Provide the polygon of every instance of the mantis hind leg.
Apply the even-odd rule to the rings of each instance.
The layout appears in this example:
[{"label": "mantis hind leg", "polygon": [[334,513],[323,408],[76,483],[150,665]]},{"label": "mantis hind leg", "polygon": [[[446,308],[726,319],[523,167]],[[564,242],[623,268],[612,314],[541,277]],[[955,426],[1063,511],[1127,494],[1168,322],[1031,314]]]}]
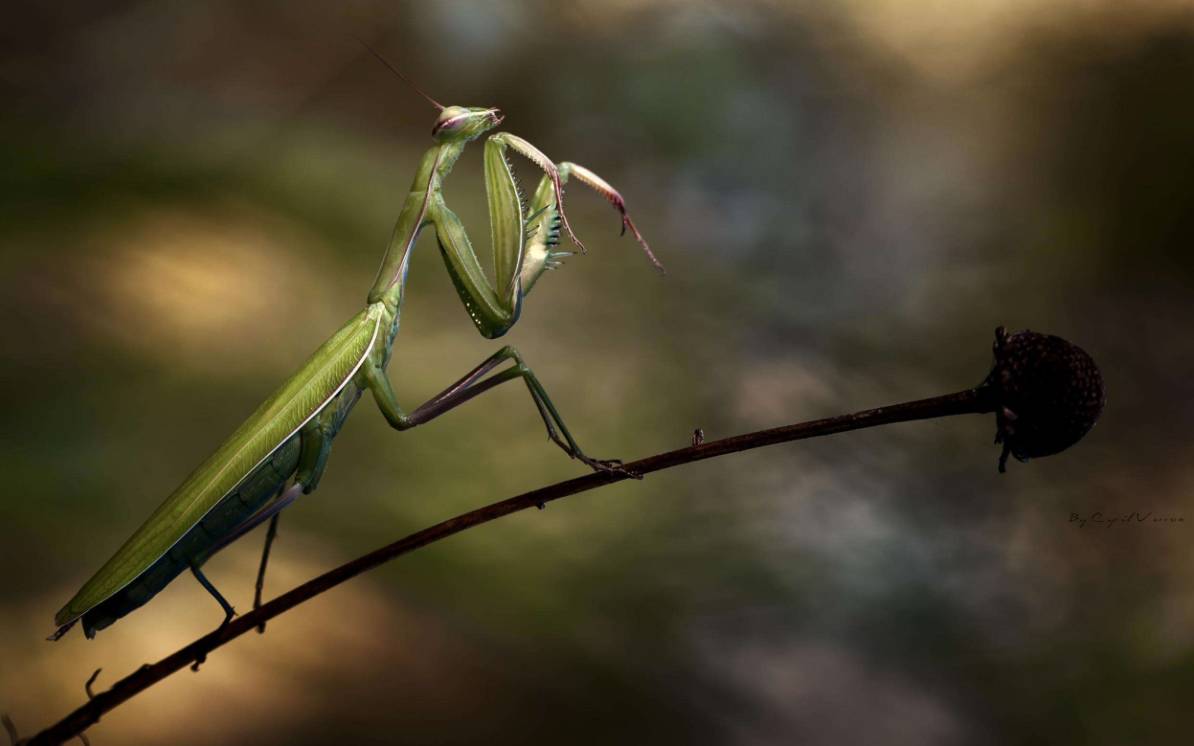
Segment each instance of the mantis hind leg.
[{"label": "mantis hind leg", "polygon": [[[261,604],[261,598],[264,587],[264,577],[272,544],[276,536],[278,518],[281,511],[305,492],[303,483],[297,481],[288,487],[284,484],[272,500],[242,522],[209,551],[207,556],[211,556],[267,520],[271,521],[265,543],[256,581],[253,609],[258,608]],[[198,563],[191,563],[190,568],[203,587],[217,599],[228,614],[232,608],[198,569]],[[259,632],[264,632],[264,624],[258,626]],[[230,614],[225,620],[224,625],[232,618]]]},{"label": "mantis hind leg", "polygon": [[[549,439],[571,457],[598,471],[621,470],[621,461],[597,459],[587,456],[575,441],[544,388],[516,350],[510,346],[505,346],[485,360],[456,382],[408,414],[403,411],[397,402],[389,381],[382,370],[371,365],[365,367],[366,381],[387,421],[396,429],[405,430],[425,423],[507,381],[521,379],[526,386],[545,426]],[[489,375],[507,359],[515,362],[512,367]]]},{"label": "mantis hind leg", "polygon": [[231,605],[205,576],[200,569],[198,563],[193,563],[189,566],[193,575],[200,584],[220,605],[225,613],[225,617],[220,626],[226,625],[236,614],[235,610]]},{"label": "mantis hind leg", "polygon": [[[205,576],[200,569],[198,562],[191,562],[189,566],[190,571],[203,588],[219,603],[225,613],[225,617],[218,628],[226,626],[236,614],[235,610],[231,605]],[[201,653],[191,666],[191,671],[198,672],[200,667],[206,660],[206,654]]]}]

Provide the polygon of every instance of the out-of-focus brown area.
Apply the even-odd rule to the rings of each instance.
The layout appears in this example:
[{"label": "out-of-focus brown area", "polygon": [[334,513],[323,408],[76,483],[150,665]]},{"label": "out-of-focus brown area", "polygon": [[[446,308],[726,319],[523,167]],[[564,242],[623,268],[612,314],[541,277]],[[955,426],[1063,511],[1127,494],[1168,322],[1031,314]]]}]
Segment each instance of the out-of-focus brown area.
[{"label": "out-of-focus brown area", "polygon": [[[697,425],[709,438],[964,388],[983,378],[996,325],[1056,333],[1088,349],[1104,370],[1109,400],[1101,423],[1073,450],[996,474],[993,417],[913,423],[715,460],[553,505],[438,544],[298,609],[109,715],[90,732],[93,743],[676,743],[1101,744],[1185,742],[1194,680],[1193,282],[1194,278],[1194,14],[1180,2],[760,2],[356,2],[340,4],[254,2],[29,4],[8,10],[0,38],[0,364],[4,373],[0,516],[0,703],[27,735],[82,702],[84,679],[102,665],[101,687],[216,625],[219,608],[187,577],[94,640],[43,641],[56,610],[160,501],[278,382],[362,303],[436,113],[351,40],[364,36],[441,101],[502,107],[506,125],[557,159],[584,163],[618,186],[670,275],[658,278],[601,199],[576,184],[568,190],[570,220],[591,250],[538,283],[508,341],[520,348],[591,455],[628,458],[685,445]],[[428,523],[581,470],[546,442],[526,392],[509,386],[416,431],[394,434],[366,398],[338,440],[321,488],[285,513],[268,583],[271,593]],[[495,349],[472,331],[429,237],[418,246],[391,375],[402,402],[414,407]],[[210,562],[207,574],[239,608],[248,608],[261,535],[257,532]],[[483,251],[488,234],[478,146],[447,183],[447,195]],[[1091,515],[1149,515],[1110,526]]]}]

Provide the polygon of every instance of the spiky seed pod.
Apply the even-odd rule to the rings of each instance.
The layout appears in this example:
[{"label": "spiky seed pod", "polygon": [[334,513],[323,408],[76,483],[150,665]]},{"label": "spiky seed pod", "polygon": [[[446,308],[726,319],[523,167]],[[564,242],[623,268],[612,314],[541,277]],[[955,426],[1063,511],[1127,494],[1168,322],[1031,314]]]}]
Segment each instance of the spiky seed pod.
[{"label": "spiky seed pod", "polygon": [[1105,399],[1103,382],[1098,367],[1087,352],[1060,337],[1024,330],[1009,334],[1002,326],[995,331],[994,353],[996,363],[983,385],[993,393],[998,426],[995,442],[1004,445],[998,469],[1004,471],[1009,453],[1021,461],[1057,453],[1076,443],[1092,428],[1103,410]]}]

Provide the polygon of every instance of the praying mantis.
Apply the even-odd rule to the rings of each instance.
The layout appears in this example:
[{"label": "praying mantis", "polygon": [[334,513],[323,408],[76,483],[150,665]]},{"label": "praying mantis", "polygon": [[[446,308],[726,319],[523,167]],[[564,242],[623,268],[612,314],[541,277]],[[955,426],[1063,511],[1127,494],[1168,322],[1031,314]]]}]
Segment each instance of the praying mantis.
[{"label": "praying mantis", "polygon": [[[143,605],[186,569],[222,606],[225,625],[236,612],[200,570],[207,559],[260,524],[270,521],[257,587],[259,604],[262,580],[279,513],[301,495],[314,492],[325,470],[332,443],[358,400],[369,391],[387,422],[399,432],[421,425],[507,381],[521,380],[526,386],[552,441],[571,457],[596,470],[621,470],[621,461],[592,459],[580,449],[539,380],[514,347],[504,346],[450,386],[408,414],[400,407],[386,372],[397,334],[412,250],[422,230],[432,228],[453,285],[478,332],[489,340],[502,336],[519,320],[523,300],[546,270],[556,268],[572,252],[559,248],[561,229],[582,253],[585,247],[574,234],[564,211],[563,184],[572,178],[607,199],[620,213],[623,234],[629,230],[656,269],[663,269],[628,214],[621,194],[593,171],[571,162],[555,163],[531,143],[507,131],[488,135],[484,145],[484,168],[494,265],[493,281],[487,276],[459,218],[447,205],[441,188],[466,146],[502,124],[503,114],[495,107],[444,106],[422,91],[374,50],[360,43],[440,111],[431,133],[435,144],[423,155],[364,309],[342,326],[161,504],[55,617],[57,640],[80,621],[87,638]],[[509,161],[511,152],[524,157],[545,173],[528,202],[523,196]]]}]

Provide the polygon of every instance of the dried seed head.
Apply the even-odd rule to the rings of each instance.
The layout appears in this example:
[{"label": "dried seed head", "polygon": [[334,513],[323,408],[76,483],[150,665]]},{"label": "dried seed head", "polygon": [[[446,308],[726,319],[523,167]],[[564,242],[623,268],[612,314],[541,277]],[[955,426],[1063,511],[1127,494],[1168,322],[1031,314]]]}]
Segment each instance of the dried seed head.
[{"label": "dried seed head", "polygon": [[1061,338],[1025,330],[1008,334],[1002,326],[996,330],[994,347],[995,365],[983,385],[992,391],[996,405],[997,425],[996,442],[1004,445],[998,469],[1004,471],[1009,453],[1021,461],[1060,452],[1080,440],[1093,426],[1102,412],[1105,400],[1102,378],[1095,362],[1084,350]]}]

